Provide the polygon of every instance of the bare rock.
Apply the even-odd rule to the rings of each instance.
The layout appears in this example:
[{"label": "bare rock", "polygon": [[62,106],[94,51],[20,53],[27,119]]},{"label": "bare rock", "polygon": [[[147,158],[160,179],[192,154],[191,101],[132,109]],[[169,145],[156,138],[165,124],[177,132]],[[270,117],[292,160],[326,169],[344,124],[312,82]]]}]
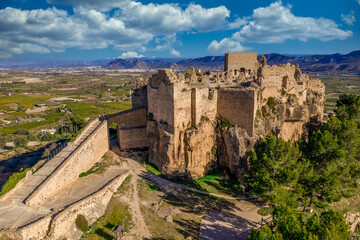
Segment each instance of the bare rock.
[{"label": "bare rock", "polygon": [[169,215],[165,217],[165,220],[168,222],[173,222],[173,219],[171,215]]}]

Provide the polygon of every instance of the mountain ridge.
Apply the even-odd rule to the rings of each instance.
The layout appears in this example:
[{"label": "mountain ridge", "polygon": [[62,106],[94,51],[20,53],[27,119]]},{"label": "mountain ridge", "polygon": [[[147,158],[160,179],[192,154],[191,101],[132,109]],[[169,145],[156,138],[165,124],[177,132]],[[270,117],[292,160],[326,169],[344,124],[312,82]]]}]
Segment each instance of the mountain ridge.
[{"label": "mountain ridge", "polygon": [[[119,58],[115,59],[101,59],[90,61],[66,61],[46,60],[8,61],[4,60],[0,61],[0,68],[21,69],[36,69],[59,68],[74,68],[97,67],[103,67],[106,69],[137,69],[152,70],[162,68],[172,68],[176,70],[183,71],[190,66],[201,69],[204,71],[210,70],[215,71],[222,71],[224,66],[224,56],[204,56],[206,57],[192,58],[135,58],[123,59]],[[272,53],[268,54],[264,54],[267,60],[268,65],[274,65],[290,63],[293,64],[298,64],[303,71],[308,72],[332,72],[336,71],[360,73],[360,49],[346,54],[337,53],[333,54],[296,55]]]}]

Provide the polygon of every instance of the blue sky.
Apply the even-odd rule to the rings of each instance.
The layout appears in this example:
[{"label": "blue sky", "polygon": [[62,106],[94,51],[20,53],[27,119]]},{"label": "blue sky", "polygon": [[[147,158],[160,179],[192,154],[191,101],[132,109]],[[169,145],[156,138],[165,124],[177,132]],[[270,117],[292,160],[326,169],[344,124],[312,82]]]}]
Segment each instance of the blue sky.
[{"label": "blue sky", "polygon": [[285,0],[281,1],[255,0],[251,1],[233,0],[213,0],[183,1],[161,0],[156,1],[146,0],[0,0],[0,59],[19,60],[37,60],[41,59],[62,60],[90,60],[121,57],[125,58],[132,57],[199,57],[213,55],[222,55],[226,52],[235,51],[254,51],[259,53],[306,54],[348,53],[360,49],[360,0]]}]

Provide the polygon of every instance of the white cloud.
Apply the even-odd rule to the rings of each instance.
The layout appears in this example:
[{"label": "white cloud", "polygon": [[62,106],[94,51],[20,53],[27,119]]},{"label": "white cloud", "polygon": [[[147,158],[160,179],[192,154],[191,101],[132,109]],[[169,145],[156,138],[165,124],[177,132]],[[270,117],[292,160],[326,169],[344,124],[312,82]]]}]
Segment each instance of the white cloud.
[{"label": "white cloud", "polygon": [[180,52],[174,49],[171,49],[170,52],[170,54],[176,57],[180,57],[181,53],[180,55]]},{"label": "white cloud", "polygon": [[230,38],[224,38],[219,42],[215,41],[215,40],[211,42],[212,43],[208,46],[208,50],[211,52],[221,53],[232,52],[242,52],[248,49],[241,45],[239,41],[234,40]]},{"label": "white cloud", "polygon": [[[227,22],[230,11],[224,6],[206,9],[199,5],[191,4],[184,9],[175,4],[144,4],[130,0],[46,0],[51,4],[69,4],[73,5],[74,14],[70,14],[66,11],[57,9],[55,7],[44,10],[40,9],[30,10],[22,10],[8,7],[0,10],[0,32],[1,36],[0,47],[0,58],[8,58],[15,54],[20,54],[26,52],[33,52],[44,53],[64,51],[68,48],[76,47],[86,49],[106,48],[110,46],[120,50],[129,51],[145,51],[147,44],[157,38],[163,39],[156,48],[162,51],[170,51],[176,55],[180,54],[172,48],[174,44],[181,45],[176,39],[176,34],[185,31],[192,31],[201,32],[212,31],[223,27]],[[115,8],[114,12],[107,11]]]},{"label": "white cloud", "polygon": [[152,3],[145,5],[139,2],[132,2],[116,13],[119,17],[128,27],[140,29],[151,32],[158,35],[166,35],[176,33],[180,31],[189,31],[193,29],[197,31],[203,32],[215,30],[221,28],[226,22],[226,18],[229,16],[230,12],[226,7],[222,6],[215,8],[205,9],[199,5],[191,4],[184,10],[175,4],[166,4],[158,5]]},{"label": "white cloud", "polygon": [[[212,51],[221,52],[225,49],[230,49],[238,43],[237,47],[241,50],[240,43],[250,42],[263,43],[280,43],[290,39],[296,39],[302,41],[306,41],[309,39],[318,39],[322,41],[326,41],[334,39],[344,39],[352,36],[352,32],[341,30],[335,22],[329,19],[322,18],[300,17],[291,14],[291,5],[283,6],[281,1],[277,1],[264,8],[262,7],[255,9],[252,15],[251,20],[238,31],[229,38],[225,38],[219,42],[214,41],[209,45],[208,49]],[[228,48],[225,44],[229,44]]]},{"label": "white cloud", "polygon": [[248,23],[248,21],[249,17],[245,17],[241,18],[237,17],[239,18],[236,18],[234,22],[229,22],[227,27],[229,28],[227,29],[238,29],[242,26]]},{"label": "white cloud", "polygon": [[360,0],[356,0],[359,4],[360,6]]},{"label": "white cloud", "polygon": [[120,57],[118,57],[124,59],[133,58],[142,58],[146,56],[136,53],[138,52],[133,51],[129,51],[127,52],[122,53]]},{"label": "white cloud", "polygon": [[214,8],[206,9],[199,5],[190,4],[186,9],[182,16],[190,22],[189,27],[201,32],[213,31],[221,28],[225,25],[226,21],[225,19],[230,16],[230,12],[225,6],[221,6]]},{"label": "white cloud", "polygon": [[354,14],[354,12],[353,11],[349,11],[351,12],[347,15],[341,14],[341,18],[347,25],[351,25],[351,27],[356,20]]}]

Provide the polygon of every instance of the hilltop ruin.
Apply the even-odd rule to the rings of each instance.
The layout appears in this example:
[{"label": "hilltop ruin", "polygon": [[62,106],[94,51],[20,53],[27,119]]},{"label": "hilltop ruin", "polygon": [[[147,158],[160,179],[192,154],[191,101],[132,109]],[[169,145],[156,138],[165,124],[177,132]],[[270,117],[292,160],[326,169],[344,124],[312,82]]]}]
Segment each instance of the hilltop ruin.
[{"label": "hilltop ruin", "polygon": [[271,132],[286,140],[297,140],[304,131],[306,123],[312,118],[322,121],[325,96],[325,86],[319,79],[311,79],[296,66],[289,64],[268,66],[263,55],[257,62],[257,53],[226,53],[225,58],[224,72],[208,72],[204,73],[192,67],[188,68],[185,74],[181,73],[177,74],[170,69],[161,69],[148,80],[139,79],[135,82],[132,97],[133,109],[113,117],[113,121],[118,123],[118,134],[119,144],[122,149],[142,147],[149,147],[149,161],[157,166],[161,173],[169,177],[187,177],[194,178],[202,176],[210,169],[216,167],[227,167],[234,173],[239,175],[243,169],[247,169],[246,152],[252,149],[255,142]]}]

